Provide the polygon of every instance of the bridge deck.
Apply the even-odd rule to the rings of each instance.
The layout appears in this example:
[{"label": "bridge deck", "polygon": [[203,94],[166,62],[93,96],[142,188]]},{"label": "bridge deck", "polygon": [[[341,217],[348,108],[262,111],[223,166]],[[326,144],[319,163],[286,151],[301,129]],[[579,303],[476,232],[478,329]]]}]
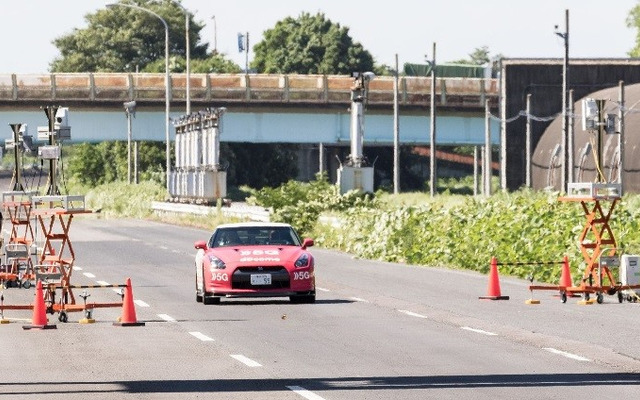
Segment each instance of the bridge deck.
[{"label": "bridge deck", "polygon": [[[120,106],[123,101],[135,100],[142,105],[159,105],[165,103],[165,73],[58,73],[41,75],[23,74],[0,74],[0,107],[9,108],[31,104],[55,102],[76,107]],[[245,74],[190,74],[190,101],[196,105],[216,103],[220,105],[231,104],[286,104],[294,106],[311,107],[319,105],[349,105],[353,78],[348,76]],[[496,79],[469,78],[437,78],[436,83],[437,106],[454,109],[481,110],[488,98],[491,107],[496,107],[498,100],[498,83]],[[430,101],[431,77],[399,77],[398,101],[401,106],[407,108],[426,108]],[[391,76],[379,76],[369,84],[369,105],[373,107],[388,107],[394,103],[393,88],[395,79]],[[170,98],[172,102],[186,102],[187,74],[170,74]]]}]

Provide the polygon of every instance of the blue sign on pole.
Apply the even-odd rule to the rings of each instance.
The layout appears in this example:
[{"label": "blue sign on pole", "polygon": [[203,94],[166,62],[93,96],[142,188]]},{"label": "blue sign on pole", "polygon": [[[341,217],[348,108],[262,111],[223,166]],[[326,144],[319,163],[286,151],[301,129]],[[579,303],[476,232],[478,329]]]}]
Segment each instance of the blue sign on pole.
[{"label": "blue sign on pole", "polygon": [[242,33],[238,33],[238,49],[240,53],[244,52],[245,48],[244,47],[244,36]]}]

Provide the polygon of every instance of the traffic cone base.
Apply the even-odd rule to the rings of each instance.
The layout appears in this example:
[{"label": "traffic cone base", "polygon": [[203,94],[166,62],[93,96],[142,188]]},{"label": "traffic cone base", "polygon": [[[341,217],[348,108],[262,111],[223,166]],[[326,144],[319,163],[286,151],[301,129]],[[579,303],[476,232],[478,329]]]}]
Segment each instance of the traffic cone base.
[{"label": "traffic cone base", "polygon": [[32,324],[28,325],[23,325],[23,330],[38,329],[55,329],[58,327],[54,324],[48,324],[48,320],[46,316],[46,307],[44,301],[43,291],[42,286],[42,282],[38,280],[36,287],[35,302],[33,307],[33,311]]},{"label": "traffic cone base", "polygon": [[127,278],[126,282],[126,286],[123,299],[123,304],[122,313],[121,317],[117,321],[112,324],[115,326],[144,326],[146,323],[137,321],[132,291],[131,282],[130,278]]},{"label": "traffic cone base", "polygon": [[505,296],[501,295],[497,264],[497,259],[494,257],[492,257],[491,262],[487,295],[485,296],[479,296],[479,299],[498,300],[509,300],[509,296]]}]

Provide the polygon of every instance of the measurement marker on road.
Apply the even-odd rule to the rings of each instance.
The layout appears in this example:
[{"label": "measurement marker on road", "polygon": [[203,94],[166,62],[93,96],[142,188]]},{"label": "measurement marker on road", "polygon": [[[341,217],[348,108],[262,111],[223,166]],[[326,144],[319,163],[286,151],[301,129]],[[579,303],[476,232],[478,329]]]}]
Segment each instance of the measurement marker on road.
[{"label": "measurement marker on road", "polygon": [[301,396],[309,400],[325,400],[324,398],[310,391],[299,386],[287,386],[288,389]]},{"label": "measurement marker on road", "polygon": [[95,282],[99,285],[104,286],[110,286],[110,284],[108,282],[100,280],[98,280]]},{"label": "measurement marker on road", "polygon": [[72,269],[76,271],[81,271],[82,269],[82,268],[77,266],[73,266]]},{"label": "measurement marker on road", "polygon": [[246,357],[242,355],[229,355],[233,358],[237,360],[250,367],[261,367],[262,365],[257,362]]},{"label": "measurement marker on road", "polygon": [[133,301],[135,304],[141,307],[151,307],[147,303],[141,300],[137,299]]},{"label": "measurement marker on road", "polygon": [[88,278],[93,278],[97,277],[93,274],[89,272],[86,272],[82,274]]},{"label": "measurement marker on road", "polygon": [[574,360],[587,362],[591,361],[590,359],[577,355],[559,350],[552,348],[543,348],[543,350],[549,351],[549,352],[563,356]]},{"label": "measurement marker on road", "polygon": [[167,322],[176,322],[176,320],[172,317],[166,314],[157,314],[158,316],[159,317]]},{"label": "measurement marker on road", "polygon": [[325,288],[317,287],[316,285],[316,290],[324,292],[330,292],[330,290]]},{"label": "measurement marker on road", "polygon": [[214,339],[209,337],[205,335],[200,332],[190,332],[188,333],[202,341],[214,341]]},{"label": "measurement marker on road", "polygon": [[465,326],[463,327],[461,327],[461,329],[477,333],[489,336],[497,336],[497,334],[492,332],[486,331],[479,329],[478,329]]},{"label": "measurement marker on road", "polygon": [[426,319],[429,317],[423,315],[406,310],[397,310],[400,312],[405,314],[409,316]]},{"label": "measurement marker on road", "polygon": [[369,303],[369,301],[358,297],[350,297],[349,299],[354,301],[359,302]]}]

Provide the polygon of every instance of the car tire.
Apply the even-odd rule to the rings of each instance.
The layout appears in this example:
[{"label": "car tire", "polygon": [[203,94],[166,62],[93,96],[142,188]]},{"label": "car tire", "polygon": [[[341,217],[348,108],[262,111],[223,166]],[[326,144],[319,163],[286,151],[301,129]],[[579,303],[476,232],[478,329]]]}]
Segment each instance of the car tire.
[{"label": "car tire", "polygon": [[290,296],[290,299],[291,303],[298,304],[310,304],[315,303],[316,299],[315,291],[314,293],[306,295],[296,295]]},{"label": "car tire", "polygon": [[196,276],[195,280],[196,292],[196,302],[201,303],[203,302],[203,294],[204,292],[199,289],[198,286],[197,273]]},{"label": "car tire", "polygon": [[220,304],[221,301],[220,297],[209,296],[203,295],[203,304],[208,305],[216,304]]}]

